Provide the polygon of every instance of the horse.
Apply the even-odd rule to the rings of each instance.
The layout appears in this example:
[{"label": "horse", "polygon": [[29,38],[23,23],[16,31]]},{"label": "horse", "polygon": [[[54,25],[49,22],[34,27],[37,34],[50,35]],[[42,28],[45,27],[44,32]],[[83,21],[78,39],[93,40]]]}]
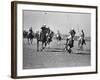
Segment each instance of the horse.
[{"label": "horse", "polygon": [[23,38],[27,38],[27,36],[28,32],[24,30],[23,33]]},{"label": "horse", "polygon": [[34,33],[31,33],[27,31],[23,31],[23,38],[26,38],[28,42],[29,45],[31,43],[32,44],[34,36]]},{"label": "horse", "polygon": [[86,45],[85,39],[81,37],[80,37],[78,41],[78,48],[81,50],[83,50],[83,45],[85,44]]},{"label": "horse", "polygon": [[71,35],[68,37],[67,36],[65,47],[65,51],[69,51],[67,52],[70,53],[72,52],[71,48],[73,47],[74,43],[74,41]]},{"label": "horse", "polygon": [[47,36],[47,44],[49,45],[52,41],[53,35],[54,37],[54,32],[52,30]]},{"label": "horse", "polygon": [[27,35],[28,44],[32,43],[31,44],[33,43],[34,33],[30,33],[30,31]]},{"label": "horse", "polygon": [[60,34],[58,33],[56,36],[57,43],[60,43],[58,42],[62,40],[62,39]]},{"label": "horse", "polygon": [[45,34],[48,34],[44,31],[45,32],[41,32],[40,35],[40,40],[42,43],[42,47],[41,51],[46,47],[47,43],[47,35]]},{"label": "horse", "polygon": [[39,42],[42,42],[42,46],[41,51],[43,51],[47,45],[48,44],[49,45],[52,40],[53,34],[53,32],[51,32],[51,34],[49,29],[45,27],[44,29],[43,27],[41,32],[36,34],[37,42],[37,51],[39,51]]}]

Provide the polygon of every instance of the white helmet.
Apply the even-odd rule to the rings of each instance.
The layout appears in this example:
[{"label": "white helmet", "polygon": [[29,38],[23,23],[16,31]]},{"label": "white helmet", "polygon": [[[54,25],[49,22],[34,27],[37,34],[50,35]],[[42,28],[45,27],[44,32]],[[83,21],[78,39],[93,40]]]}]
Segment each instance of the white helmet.
[{"label": "white helmet", "polygon": [[46,24],[43,24],[43,26],[46,26]]},{"label": "white helmet", "polygon": [[74,30],[74,28],[71,29]]}]

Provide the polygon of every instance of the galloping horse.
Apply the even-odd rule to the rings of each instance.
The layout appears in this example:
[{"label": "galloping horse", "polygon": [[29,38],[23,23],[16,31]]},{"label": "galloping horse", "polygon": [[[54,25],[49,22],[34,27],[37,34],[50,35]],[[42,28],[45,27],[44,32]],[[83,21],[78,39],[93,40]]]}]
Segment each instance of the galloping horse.
[{"label": "galloping horse", "polygon": [[71,48],[74,47],[74,38],[76,33],[74,29],[72,28],[69,33],[71,34],[69,35],[71,36],[67,37],[65,46],[66,44],[65,49],[66,50],[70,53],[72,52]]},{"label": "galloping horse", "polygon": [[28,43],[31,43],[32,44],[34,36],[34,33],[28,33],[27,37],[28,41]]},{"label": "galloping horse", "polygon": [[42,47],[41,51],[46,47],[47,43],[47,29],[45,27],[40,33],[40,40],[42,43]]},{"label": "galloping horse", "polygon": [[72,48],[74,44],[73,43],[74,41],[71,35],[68,37],[67,37],[65,46],[65,50],[67,50],[70,54],[72,52],[71,48]]},{"label": "galloping horse", "polygon": [[42,47],[41,52],[44,48],[45,50],[45,48],[47,45],[48,44],[49,45],[52,40],[53,35],[53,31],[52,33],[49,28],[43,27],[41,27],[42,30],[39,35],[39,33],[36,34],[37,40],[37,51],[39,51],[39,42],[42,42]]},{"label": "galloping horse", "polygon": [[52,40],[54,33],[55,32],[51,31],[50,32],[47,36],[47,44],[49,45]]},{"label": "galloping horse", "polygon": [[28,44],[31,43],[32,44],[34,36],[34,33],[33,32],[29,32],[24,30],[23,33],[23,38],[26,38],[28,40]]}]

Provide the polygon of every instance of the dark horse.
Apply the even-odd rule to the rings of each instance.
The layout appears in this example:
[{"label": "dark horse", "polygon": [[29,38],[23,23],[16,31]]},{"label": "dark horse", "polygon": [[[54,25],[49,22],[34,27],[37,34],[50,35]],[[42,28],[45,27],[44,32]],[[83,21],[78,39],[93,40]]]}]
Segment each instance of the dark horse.
[{"label": "dark horse", "polygon": [[33,43],[34,33],[28,33],[27,37],[28,41],[28,43],[32,43],[31,44]]},{"label": "dark horse", "polygon": [[27,38],[28,42],[28,44],[31,43],[32,44],[34,36],[34,33],[29,32],[24,30],[23,33],[23,38]]},{"label": "dark horse", "polygon": [[42,42],[42,47],[41,52],[44,48],[45,50],[45,48],[47,45],[48,44],[49,45],[52,40],[53,35],[53,31],[52,33],[49,28],[43,27],[41,28],[42,30],[39,35],[39,33],[36,34],[37,40],[37,51],[39,51],[39,42]]},{"label": "dark horse", "polygon": [[47,36],[47,43],[49,46],[50,42],[52,42],[52,40],[54,33],[55,32],[51,31],[50,32]]},{"label": "dark horse", "polygon": [[70,54],[72,52],[71,48],[73,47],[74,43],[74,41],[71,35],[66,39],[65,50],[68,51]]},{"label": "dark horse", "polygon": [[23,38],[27,38],[27,36],[28,32],[24,30],[23,33]]}]

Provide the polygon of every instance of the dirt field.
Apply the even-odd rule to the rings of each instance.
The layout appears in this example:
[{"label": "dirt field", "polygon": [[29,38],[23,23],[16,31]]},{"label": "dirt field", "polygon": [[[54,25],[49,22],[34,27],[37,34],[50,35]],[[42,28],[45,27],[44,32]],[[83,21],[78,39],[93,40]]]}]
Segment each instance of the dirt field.
[{"label": "dirt field", "polygon": [[[82,51],[78,50],[77,43],[77,41],[74,42],[74,48],[71,50],[73,51],[70,55],[69,53],[64,51],[65,41],[63,40],[60,42],[55,41],[57,40],[53,40],[53,42],[51,42],[50,47],[46,46],[48,47],[43,51],[41,51],[37,52],[37,47],[35,46],[37,46],[35,38],[33,41],[33,42],[34,43],[29,45],[26,39],[24,39],[23,44],[23,69],[27,69],[42,68],[47,68],[62,67],[70,67],[89,66],[91,65],[91,54],[90,50],[91,52],[90,48],[91,44],[90,46],[90,41],[86,41],[86,45],[84,45],[84,50]],[[41,45],[41,43],[39,44]],[[41,48],[41,46],[39,47]]]}]

